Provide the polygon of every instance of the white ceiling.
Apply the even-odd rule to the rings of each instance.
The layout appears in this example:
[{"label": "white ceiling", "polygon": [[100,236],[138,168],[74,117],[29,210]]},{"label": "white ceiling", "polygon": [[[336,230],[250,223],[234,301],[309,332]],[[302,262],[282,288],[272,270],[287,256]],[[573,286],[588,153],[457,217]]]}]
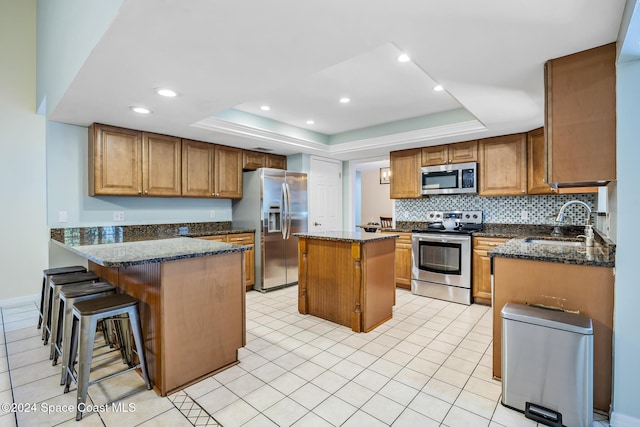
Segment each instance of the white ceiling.
[{"label": "white ceiling", "polygon": [[[616,41],[625,0],[487,0],[483,1],[385,0],[237,0],[125,0],[116,18],[95,48],[51,115],[52,120],[84,126],[97,122],[254,149],[261,146],[282,154],[311,153],[347,160],[380,157],[393,150],[524,131],[542,126],[544,109],[543,66],[546,60]],[[223,113],[233,109],[262,116],[242,123],[231,123]],[[462,107],[470,114],[459,122],[430,120]],[[153,89],[167,86],[180,94],[174,99],[160,98]],[[128,109],[133,105],[144,105],[154,112],[143,117]],[[395,60],[404,51],[413,59],[405,64]],[[434,84],[444,85],[446,92],[432,92]],[[342,95],[352,98],[348,105],[337,102]],[[265,112],[258,108],[266,103],[272,110]],[[315,125],[306,125],[306,119],[314,119]]]}]

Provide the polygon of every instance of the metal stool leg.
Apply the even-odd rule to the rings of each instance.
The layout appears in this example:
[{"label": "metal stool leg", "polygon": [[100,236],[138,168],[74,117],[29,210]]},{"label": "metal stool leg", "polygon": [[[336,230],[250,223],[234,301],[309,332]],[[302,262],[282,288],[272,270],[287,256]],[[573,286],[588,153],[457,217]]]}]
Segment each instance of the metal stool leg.
[{"label": "metal stool leg", "polygon": [[78,372],[78,385],[76,405],[77,405],[76,416],[78,422],[82,417],[82,412],[80,406],[84,406],[86,403],[93,352],[97,323],[95,316],[80,316],[79,328],[80,332],[78,338],[79,343],[78,350],[79,355]]},{"label": "metal stool leg", "polygon": [[129,312],[129,319],[131,326],[137,351],[138,357],[140,364],[141,371],[147,387],[149,390],[152,388],[147,369],[144,343],[141,332],[142,330],[141,326],[141,322],[137,310],[137,304]]}]

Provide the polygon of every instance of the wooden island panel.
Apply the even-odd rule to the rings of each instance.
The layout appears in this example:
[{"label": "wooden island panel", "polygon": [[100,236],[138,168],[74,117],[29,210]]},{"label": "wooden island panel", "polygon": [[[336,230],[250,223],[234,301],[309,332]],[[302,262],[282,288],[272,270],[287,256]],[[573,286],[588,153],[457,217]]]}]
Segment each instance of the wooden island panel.
[{"label": "wooden island panel", "polygon": [[395,239],[389,239],[360,242],[316,239],[299,236],[299,312],[320,317],[351,328],[354,332],[368,332],[392,317],[392,308],[395,303]]},{"label": "wooden island panel", "polygon": [[214,373],[237,363],[237,349],[245,345],[245,296],[243,258],[245,253],[236,252],[218,255],[120,267],[106,267],[90,262],[88,268],[123,291],[140,300],[139,307],[149,374],[155,390],[162,396],[183,388]]}]

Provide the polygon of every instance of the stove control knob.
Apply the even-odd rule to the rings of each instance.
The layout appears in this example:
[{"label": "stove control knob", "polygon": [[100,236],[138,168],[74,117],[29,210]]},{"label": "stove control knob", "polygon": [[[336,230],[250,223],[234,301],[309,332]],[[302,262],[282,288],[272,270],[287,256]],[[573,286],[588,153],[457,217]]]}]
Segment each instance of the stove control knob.
[{"label": "stove control knob", "polygon": [[469,219],[467,218],[470,218],[470,216],[471,215],[467,214],[466,213],[465,218]]},{"label": "stove control knob", "polygon": [[436,218],[440,218],[440,214],[436,214]]},{"label": "stove control knob", "polygon": [[434,216],[434,214],[432,213],[428,216],[431,218],[435,217]]},{"label": "stove control knob", "polygon": [[477,213],[476,215],[475,213],[473,216],[474,219],[477,219],[478,217]]}]

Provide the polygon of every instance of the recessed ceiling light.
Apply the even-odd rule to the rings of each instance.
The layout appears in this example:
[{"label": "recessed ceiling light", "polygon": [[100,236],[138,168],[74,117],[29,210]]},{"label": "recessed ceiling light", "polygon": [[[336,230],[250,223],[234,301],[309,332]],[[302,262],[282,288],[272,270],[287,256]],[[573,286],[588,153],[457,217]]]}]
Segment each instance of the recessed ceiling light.
[{"label": "recessed ceiling light", "polygon": [[397,59],[400,62],[405,63],[403,62],[408,62],[410,61],[410,57],[406,54],[404,53],[400,55],[399,55]]},{"label": "recessed ceiling light", "polygon": [[271,108],[267,105],[263,105],[259,108],[264,111],[269,111],[270,109]]},{"label": "recessed ceiling light", "polygon": [[444,89],[442,85],[438,85],[434,87],[433,90],[436,91],[443,91]]},{"label": "recessed ceiling light", "polygon": [[307,120],[306,123],[308,125],[313,125],[315,123],[314,120]]},{"label": "recessed ceiling light", "polygon": [[130,109],[135,112],[141,114],[148,114],[152,112],[148,109],[143,107],[137,106],[131,106]]},{"label": "recessed ceiling light", "polygon": [[162,96],[167,97],[173,97],[177,96],[177,93],[174,91],[169,89],[159,88],[160,89],[156,89],[156,93]]},{"label": "recessed ceiling light", "polygon": [[346,97],[341,97],[343,98],[340,98],[339,102],[345,104],[350,102],[350,98]]}]

